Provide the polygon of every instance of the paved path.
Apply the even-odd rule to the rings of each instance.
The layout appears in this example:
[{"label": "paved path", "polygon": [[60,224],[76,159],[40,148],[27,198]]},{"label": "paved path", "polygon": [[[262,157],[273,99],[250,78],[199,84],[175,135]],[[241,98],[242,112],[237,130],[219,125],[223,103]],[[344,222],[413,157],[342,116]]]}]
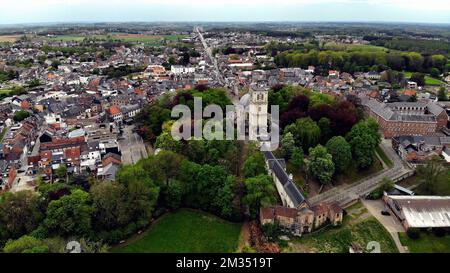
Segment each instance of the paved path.
[{"label": "paved path", "polygon": [[343,206],[369,193],[378,187],[385,176],[395,181],[400,177],[412,173],[412,170],[407,167],[391,147],[389,140],[383,140],[380,146],[393,163],[393,167],[389,169],[385,169],[354,184],[339,186],[309,199],[310,204],[316,204],[322,202],[337,202]]},{"label": "paved path", "polygon": [[125,127],[123,135],[125,139],[120,141],[119,142],[122,154],[122,160],[123,164],[128,165],[136,164],[139,160],[143,158],[147,158],[148,156],[145,145],[141,137],[137,133],[133,133],[131,127]]},{"label": "paved path", "polygon": [[384,203],[380,200],[362,200],[362,203],[367,209],[386,229],[390,234],[394,241],[400,253],[408,253],[408,251],[401,243],[398,236],[398,233],[405,232],[404,228],[396,217],[392,215],[388,216],[382,215],[380,211],[387,210]]}]

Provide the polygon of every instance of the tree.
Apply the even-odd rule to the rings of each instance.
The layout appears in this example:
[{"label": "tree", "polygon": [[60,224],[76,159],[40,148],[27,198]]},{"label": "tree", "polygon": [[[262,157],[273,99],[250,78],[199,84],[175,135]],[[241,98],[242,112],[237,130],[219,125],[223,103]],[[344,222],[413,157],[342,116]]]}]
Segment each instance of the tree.
[{"label": "tree", "polygon": [[358,168],[363,169],[370,167],[374,163],[375,150],[382,140],[378,131],[378,126],[377,122],[373,119],[369,119],[366,121],[360,122],[352,127],[351,131],[347,134],[346,139],[349,143],[352,149],[353,158],[355,161]]},{"label": "tree", "polygon": [[308,151],[312,147],[313,147],[319,143],[321,132],[319,126],[310,118],[301,118],[303,119],[298,119],[295,123],[290,125],[285,128],[285,132],[290,132],[294,136],[295,140],[297,146],[302,146],[303,150]]},{"label": "tree", "polygon": [[38,239],[31,236],[25,235],[16,240],[9,240],[6,244],[3,250],[6,253],[46,253],[50,252],[48,247],[43,241]]},{"label": "tree", "polygon": [[439,78],[440,77],[440,73],[439,69],[435,68],[432,68],[430,71],[430,73],[431,77],[435,78]]},{"label": "tree", "polygon": [[47,209],[47,216],[44,222],[45,227],[47,228],[49,232],[65,236],[81,236],[89,234],[91,230],[91,214],[93,210],[89,198],[89,194],[79,189],[74,189],[70,195],[63,196],[59,200],[51,201]]},{"label": "tree", "polygon": [[248,157],[244,164],[243,171],[246,178],[254,177],[266,173],[266,165],[263,154],[261,152],[257,152],[253,155]]},{"label": "tree", "polygon": [[286,132],[288,133],[285,133],[281,141],[281,147],[283,152],[283,156],[286,158],[290,158],[295,147],[295,141],[293,136],[291,132]]},{"label": "tree", "polygon": [[420,86],[424,86],[425,84],[425,74],[421,73],[413,73],[411,76],[410,80],[417,83]]},{"label": "tree", "polygon": [[[22,191],[15,193],[5,193],[1,195],[0,200],[0,240],[10,238],[14,239],[31,232],[38,227],[44,216],[40,209],[39,196],[33,192],[27,191]],[[4,232],[1,232],[2,228]]]},{"label": "tree", "polygon": [[243,198],[244,204],[248,205],[250,211],[250,215],[255,219],[259,213],[259,207],[266,207],[275,204],[277,200],[276,195],[277,193],[273,182],[271,177],[267,175],[261,175],[246,179],[244,183],[245,185],[245,194]]},{"label": "tree", "polygon": [[28,111],[24,110],[20,110],[15,112],[13,117],[14,121],[18,122],[22,121],[30,116],[30,113]]},{"label": "tree", "polygon": [[180,141],[174,140],[171,134],[167,132],[163,132],[162,134],[157,137],[155,145],[158,149],[159,148],[166,150],[175,152],[179,152],[180,151],[181,143]]},{"label": "tree", "polygon": [[326,147],[328,151],[332,156],[333,162],[337,172],[341,173],[347,169],[352,159],[351,148],[350,144],[341,136],[335,136],[326,143]]},{"label": "tree", "polygon": [[321,143],[325,143],[330,137],[332,134],[331,127],[331,123],[329,118],[323,117],[317,123],[320,129],[321,133]]},{"label": "tree", "polygon": [[172,209],[177,209],[181,206],[182,202],[183,192],[183,187],[181,182],[176,180],[174,181],[170,181],[169,185],[167,188],[167,192],[165,195],[166,200],[165,201],[168,207]]},{"label": "tree", "polygon": [[416,170],[416,172],[420,182],[422,182],[426,192],[430,194],[437,194],[437,186],[443,182],[450,183],[450,178],[448,169],[443,164],[441,160],[437,155],[427,161],[426,165],[420,165]]},{"label": "tree", "polygon": [[295,168],[299,168],[303,167],[304,163],[304,153],[301,147],[295,147],[292,154],[291,158],[291,162],[294,166]]},{"label": "tree", "polygon": [[67,170],[66,166],[61,164],[55,171],[56,176],[59,178],[66,178],[67,174]]},{"label": "tree", "polygon": [[129,216],[131,208],[129,206],[127,198],[127,190],[124,185],[117,182],[111,182],[109,183],[105,182],[103,183],[99,183],[93,186],[91,190],[91,194],[93,205],[93,216],[94,226],[99,230],[112,230],[124,226],[130,222],[130,218]]},{"label": "tree", "polygon": [[307,163],[307,167],[308,173],[319,181],[323,184],[327,184],[331,183],[331,179],[334,173],[335,169],[331,154],[328,153],[326,148],[320,144],[314,148],[310,148],[309,157]]},{"label": "tree", "polygon": [[439,101],[446,101],[448,100],[447,93],[445,89],[445,87],[441,87],[438,92],[438,95],[437,96]]}]

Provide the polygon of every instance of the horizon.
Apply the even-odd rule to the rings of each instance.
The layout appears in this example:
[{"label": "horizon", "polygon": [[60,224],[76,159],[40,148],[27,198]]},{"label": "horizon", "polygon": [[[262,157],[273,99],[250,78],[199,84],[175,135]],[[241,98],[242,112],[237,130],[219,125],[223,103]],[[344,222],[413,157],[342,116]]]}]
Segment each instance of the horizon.
[{"label": "horizon", "polygon": [[279,0],[276,5],[267,0],[248,0],[244,2],[237,0],[206,2],[202,0],[194,0],[189,3],[179,0],[131,0],[127,1],[119,0],[75,0],[70,2],[63,0],[2,0],[3,4],[0,14],[0,25],[15,25],[69,23],[92,23],[107,22],[111,23],[130,22],[273,22],[332,22],[403,23],[436,24],[450,24],[450,3],[437,0],[430,0],[425,3],[419,0]]}]

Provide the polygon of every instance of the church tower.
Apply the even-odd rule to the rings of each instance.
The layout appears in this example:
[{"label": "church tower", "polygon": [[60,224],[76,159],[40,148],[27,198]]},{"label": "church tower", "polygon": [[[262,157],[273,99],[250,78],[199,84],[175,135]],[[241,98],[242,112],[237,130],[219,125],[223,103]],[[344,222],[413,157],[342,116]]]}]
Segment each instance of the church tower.
[{"label": "church tower", "polygon": [[254,86],[250,86],[250,93],[249,118],[249,140],[258,140],[259,137],[268,135],[268,96],[269,88],[265,87]]}]

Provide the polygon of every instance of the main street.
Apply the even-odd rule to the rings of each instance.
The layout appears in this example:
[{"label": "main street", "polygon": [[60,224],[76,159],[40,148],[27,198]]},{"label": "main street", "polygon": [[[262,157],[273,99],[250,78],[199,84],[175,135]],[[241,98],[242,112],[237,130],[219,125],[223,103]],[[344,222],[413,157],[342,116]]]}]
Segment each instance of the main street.
[{"label": "main street", "polygon": [[212,64],[213,65],[216,77],[219,84],[228,90],[229,96],[232,99],[233,103],[237,103],[239,98],[238,97],[238,88],[234,85],[230,83],[219,68],[217,60],[213,54],[212,55],[212,50],[208,45],[201,32],[199,27],[196,27],[195,30],[197,33],[205,51]]},{"label": "main street", "polygon": [[409,175],[413,172],[409,167],[405,166],[403,162],[400,158],[390,146],[389,140],[383,139],[380,146],[393,163],[393,167],[382,171],[372,176],[366,178],[354,184],[346,185],[337,187],[316,196],[310,198],[309,201],[311,204],[315,204],[323,202],[337,202],[341,205],[345,205],[366,195],[381,185],[382,179],[386,177],[395,181],[402,177]]}]

